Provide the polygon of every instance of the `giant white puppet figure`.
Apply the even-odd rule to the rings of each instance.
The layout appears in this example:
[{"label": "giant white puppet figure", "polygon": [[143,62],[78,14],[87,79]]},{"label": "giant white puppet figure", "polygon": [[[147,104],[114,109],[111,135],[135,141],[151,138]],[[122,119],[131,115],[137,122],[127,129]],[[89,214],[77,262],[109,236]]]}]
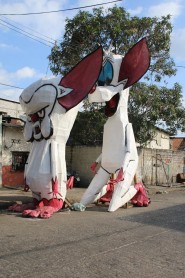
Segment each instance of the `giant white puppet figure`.
[{"label": "giant white puppet figure", "polygon": [[24,132],[25,139],[32,142],[32,147],[25,170],[25,179],[26,187],[31,189],[34,202],[30,204],[25,204],[21,205],[17,204],[8,209],[14,211],[23,212],[23,216],[34,217],[48,218],[55,212],[62,208],[63,203],[65,199],[67,182],[65,155],[65,146],[75,119],[79,108],[78,105],[82,100],[89,93],[96,82],[101,70],[102,64],[103,52],[101,46],[98,49],[87,56],[80,62],[63,78],[59,77],[50,79],[44,78],[34,83],[24,90],[20,97],[20,103],[27,116]]},{"label": "giant white puppet figure", "polygon": [[122,206],[132,198],[137,192],[134,186],[131,186],[132,181],[136,172],[138,161],[138,155],[131,122],[129,124],[127,109],[127,105],[129,93],[129,87],[140,79],[148,69],[150,60],[146,39],[144,38],[131,48],[125,56],[117,55],[114,54],[109,51],[104,55],[103,66],[98,81],[98,83],[92,94],[89,94],[89,102],[106,102],[105,114],[109,117],[104,127],[102,154],[101,154],[92,167],[93,169],[101,161],[101,166],[84,194],[79,204],[77,203],[73,205],[73,210],[84,210],[87,205],[97,200],[107,192],[107,184],[110,186],[114,186],[114,190],[108,211],[112,212]]}]

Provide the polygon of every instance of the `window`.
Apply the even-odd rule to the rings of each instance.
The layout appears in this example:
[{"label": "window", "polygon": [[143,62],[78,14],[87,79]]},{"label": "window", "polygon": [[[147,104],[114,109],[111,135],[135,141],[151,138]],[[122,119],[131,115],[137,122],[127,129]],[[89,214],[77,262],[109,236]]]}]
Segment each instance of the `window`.
[{"label": "window", "polygon": [[13,150],[12,155],[12,171],[24,171],[25,166],[29,153],[30,152],[14,152]]}]

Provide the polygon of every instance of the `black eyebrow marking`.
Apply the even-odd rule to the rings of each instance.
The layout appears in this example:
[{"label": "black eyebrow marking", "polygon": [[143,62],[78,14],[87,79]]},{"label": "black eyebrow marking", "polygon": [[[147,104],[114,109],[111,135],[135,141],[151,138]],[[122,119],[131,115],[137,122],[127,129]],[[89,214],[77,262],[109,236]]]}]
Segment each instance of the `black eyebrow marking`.
[{"label": "black eyebrow marking", "polygon": [[47,83],[49,84],[44,84],[38,87],[35,91],[31,97],[28,101],[25,101],[22,97],[21,95],[20,97],[24,103],[29,104],[27,103],[31,103],[30,102],[37,91],[41,88],[45,86],[49,86],[47,85],[54,87],[56,90],[57,91],[56,85],[55,87],[52,83]]}]

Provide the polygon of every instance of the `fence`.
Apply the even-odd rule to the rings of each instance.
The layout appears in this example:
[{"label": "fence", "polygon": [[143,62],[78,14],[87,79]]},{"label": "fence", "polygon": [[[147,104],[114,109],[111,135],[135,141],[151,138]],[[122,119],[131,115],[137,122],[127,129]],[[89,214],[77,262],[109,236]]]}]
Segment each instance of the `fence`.
[{"label": "fence", "polygon": [[[143,177],[145,184],[156,185],[161,185],[163,184],[172,185],[176,182],[176,178],[178,173],[182,173],[185,167],[185,151],[160,150],[156,149],[149,149],[139,148],[138,151],[139,156],[138,175]],[[68,169],[75,170],[79,175],[81,179],[81,186],[86,187],[88,186],[93,177],[93,174],[90,170],[90,166],[92,162],[94,162],[101,152],[101,147],[97,147],[77,146],[74,147],[68,146],[66,152],[66,160]]]}]

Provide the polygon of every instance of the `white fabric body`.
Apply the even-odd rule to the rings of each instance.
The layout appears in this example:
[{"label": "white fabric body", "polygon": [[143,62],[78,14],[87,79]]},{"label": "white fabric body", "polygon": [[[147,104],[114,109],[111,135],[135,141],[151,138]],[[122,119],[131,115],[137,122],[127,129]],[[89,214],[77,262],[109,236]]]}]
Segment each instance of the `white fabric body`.
[{"label": "white fabric body", "polygon": [[89,95],[89,102],[102,102],[109,101],[115,94],[120,93],[120,98],[116,113],[108,119],[104,127],[102,154],[97,160],[98,163],[101,157],[101,166],[98,172],[94,177],[92,181],[82,197],[81,202],[85,206],[95,201],[106,193],[106,185],[110,177],[111,173],[119,172],[118,169],[123,168],[124,180],[118,183],[115,188],[109,207],[108,211],[114,211],[125,204],[127,202],[136,194],[136,191],[132,184],[133,179],[137,169],[138,161],[138,157],[136,145],[132,127],[132,124],[128,120],[127,104],[128,102],[129,89],[123,90],[125,82],[120,82],[119,85],[117,81],[122,58],[120,55],[112,55],[112,62],[114,70],[114,78],[109,86],[98,86],[95,91],[95,92]]},{"label": "white fabric body", "polygon": [[[23,91],[20,98],[20,102],[27,116],[27,121],[25,125],[24,134],[27,141],[32,140],[32,147],[25,169],[25,177],[27,185],[29,186],[33,194],[33,197],[39,200],[43,198],[49,199],[53,199],[52,188],[52,181],[58,180],[58,194],[56,194],[55,198],[62,198],[64,201],[66,194],[66,184],[67,180],[65,154],[65,147],[71,130],[79,109],[79,104],[75,107],[67,112],[57,101],[59,80],[62,78],[58,78],[46,79],[42,79],[36,82]],[[31,119],[33,114],[40,115],[40,118],[36,119],[34,123]]]}]

